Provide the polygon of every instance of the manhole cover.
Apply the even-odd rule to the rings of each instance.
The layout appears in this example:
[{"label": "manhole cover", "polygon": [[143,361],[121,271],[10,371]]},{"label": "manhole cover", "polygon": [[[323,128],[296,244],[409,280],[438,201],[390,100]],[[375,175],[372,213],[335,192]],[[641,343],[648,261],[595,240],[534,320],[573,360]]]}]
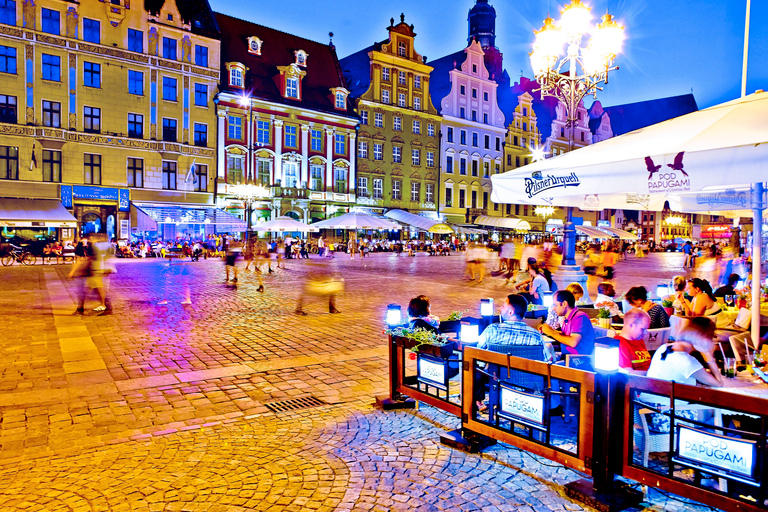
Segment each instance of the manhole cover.
[{"label": "manhole cover", "polygon": [[304,397],[263,404],[274,413],[284,412],[289,412],[299,410],[327,405],[327,403],[313,396]]}]

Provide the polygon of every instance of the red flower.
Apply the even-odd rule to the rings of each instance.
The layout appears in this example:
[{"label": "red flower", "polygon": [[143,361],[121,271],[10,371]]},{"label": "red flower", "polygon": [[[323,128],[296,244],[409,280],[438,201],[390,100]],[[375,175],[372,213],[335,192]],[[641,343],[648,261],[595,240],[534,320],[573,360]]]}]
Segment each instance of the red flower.
[{"label": "red flower", "polygon": [[417,355],[416,354],[415,352],[411,352],[408,357],[409,357],[410,360],[416,360]]}]

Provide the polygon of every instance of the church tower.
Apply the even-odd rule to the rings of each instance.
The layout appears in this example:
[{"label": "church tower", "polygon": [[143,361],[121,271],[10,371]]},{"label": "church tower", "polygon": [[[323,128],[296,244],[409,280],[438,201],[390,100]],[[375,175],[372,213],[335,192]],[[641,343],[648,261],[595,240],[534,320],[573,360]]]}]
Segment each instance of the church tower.
[{"label": "church tower", "polygon": [[469,10],[468,17],[468,45],[473,39],[479,42],[485,54],[484,61],[492,79],[498,82],[502,79],[503,66],[502,63],[502,54],[495,45],[495,25],[496,13],[494,8],[489,4],[488,0],[476,0],[476,4]]}]

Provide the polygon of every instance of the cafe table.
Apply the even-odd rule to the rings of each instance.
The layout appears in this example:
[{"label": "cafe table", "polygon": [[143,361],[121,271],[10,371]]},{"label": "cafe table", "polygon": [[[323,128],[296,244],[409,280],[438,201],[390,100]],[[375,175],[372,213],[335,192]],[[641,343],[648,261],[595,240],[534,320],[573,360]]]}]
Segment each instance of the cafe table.
[{"label": "cafe table", "polygon": [[764,399],[768,399],[768,383],[766,383],[759,377],[750,373],[748,370],[738,372],[735,378],[725,378],[725,385],[721,388],[713,388],[724,391],[737,394],[750,396]]}]

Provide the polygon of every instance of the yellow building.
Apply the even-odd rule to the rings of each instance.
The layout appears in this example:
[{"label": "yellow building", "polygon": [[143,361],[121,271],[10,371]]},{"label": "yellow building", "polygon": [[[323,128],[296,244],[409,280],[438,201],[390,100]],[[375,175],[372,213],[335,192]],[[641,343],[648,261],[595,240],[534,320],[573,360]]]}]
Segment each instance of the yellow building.
[{"label": "yellow building", "polygon": [[439,180],[439,130],[441,119],[432,103],[430,95],[430,74],[433,69],[414,48],[415,33],[413,25],[407,25],[402,14],[401,22],[395,25],[393,18],[388,29],[390,38],[340,60],[351,95],[356,103],[356,111],[362,120],[358,136],[357,173],[357,203],[376,211],[393,208],[436,217],[437,188]]},{"label": "yellow building", "polygon": [[[204,209],[183,206],[213,205],[213,179],[216,174],[215,145],[216,115],[212,101],[219,79],[219,35],[216,23],[206,1],[149,0],[145,2],[84,0],[80,4],[59,0],[20,1],[6,1],[0,12],[0,127],[0,197],[31,199],[27,224],[35,220],[36,209],[51,202],[38,200],[57,200],[76,217],[78,233],[101,232],[113,237],[128,238],[130,226],[152,236],[170,238],[214,228]],[[22,233],[15,229],[25,224],[21,220],[5,224],[3,235],[74,237],[75,231]],[[37,223],[44,229],[63,225]]]}]

